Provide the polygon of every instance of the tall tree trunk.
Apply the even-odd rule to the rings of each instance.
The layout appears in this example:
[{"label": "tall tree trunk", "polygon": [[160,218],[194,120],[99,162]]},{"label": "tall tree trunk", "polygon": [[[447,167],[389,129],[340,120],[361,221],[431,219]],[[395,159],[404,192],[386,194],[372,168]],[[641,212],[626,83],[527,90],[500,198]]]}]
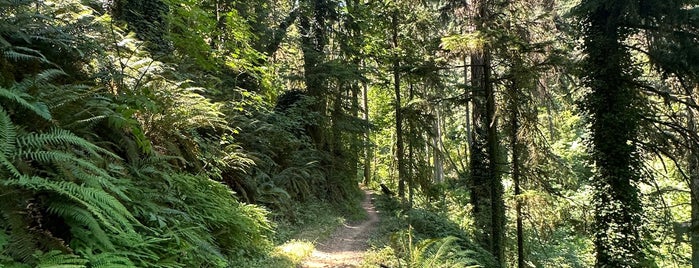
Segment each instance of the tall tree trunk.
[{"label": "tall tree trunk", "polygon": [[[465,113],[466,119],[465,119],[466,139],[467,137],[465,152],[469,152],[473,142],[472,134],[471,130],[472,108],[471,102],[472,103],[473,94],[472,90],[466,92],[465,110],[466,114]],[[463,71],[464,86],[468,85],[468,69],[469,63],[466,56],[464,56],[463,61],[464,68]],[[470,159],[470,154],[466,157]],[[467,162],[471,160],[467,159]]]},{"label": "tall tree trunk", "polygon": [[[332,106],[331,116],[330,120],[332,124],[331,131],[331,136],[332,140],[329,141],[330,146],[333,156],[341,158],[343,151],[342,130],[340,124],[344,113],[343,113],[342,109],[343,93],[342,86],[338,85],[336,89],[335,95],[333,99],[331,100]],[[345,160],[343,159],[337,159],[340,160]]]},{"label": "tall tree trunk", "polygon": [[[699,268],[699,144],[693,139],[689,139],[689,151],[687,155],[688,168],[690,180],[690,189],[691,219],[689,231],[692,255],[691,259],[692,267],[695,268]],[[692,108],[688,107],[687,110],[688,131],[692,133],[697,133],[696,119]]]},{"label": "tall tree trunk", "polygon": [[[364,134],[364,167],[363,171],[364,179],[364,184],[368,186],[371,181],[371,163],[373,156],[373,146],[371,146],[371,141],[370,136],[371,132],[370,128],[367,128]],[[369,123],[368,90],[369,88],[367,83],[363,81],[362,83],[363,89],[363,118],[365,122]],[[364,61],[362,64],[365,67]]]},{"label": "tall tree trunk", "polygon": [[516,227],[517,259],[517,268],[526,268],[525,263],[524,251],[523,232],[521,190],[521,173],[520,169],[521,165],[520,161],[521,157],[521,147],[518,136],[520,127],[519,124],[519,94],[517,91],[517,84],[514,80],[509,92],[511,105],[510,109],[510,120],[511,128],[510,133],[511,161],[511,166],[512,178],[514,185],[515,208],[516,216]]},{"label": "tall tree trunk", "polygon": [[394,11],[392,15],[392,44],[394,51],[393,70],[395,101],[396,136],[396,153],[398,169],[398,194],[403,201],[405,201],[405,178],[404,147],[402,128],[403,121],[401,108],[400,75],[400,60],[397,51],[399,46],[398,41],[398,27],[399,25],[397,11]]},{"label": "tall tree trunk", "polygon": [[[359,167],[359,160],[361,149],[354,149],[356,145],[360,144],[363,139],[363,133],[355,132],[351,132],[351,137],[350,148],[347,148],[350,154],[349,162],[349,166],[351,169],[352,174],[352,178],[356,181],[356,172]],[[352,116],[352,118],[359,119],[359,112],[360,108],[359,103],[360,86],[357,81],[350,86],[351,94],[351,109],[350,113]]]},{"label": "tall tree trunk", "polygon": [[[412,208],[414,194],[415,180],[416,175],[414,167],[415,163],[414,150],[414,142],[415,138],[414,127],[414,117],[409,117],[407,121],[408,125],[407,133],[409,138],[408,143],[408,191],[408,206]],[[409,98],[408,102],[412,101],[414,97],[413,84],[414,83],[410,82],[409,87]]]},{"label": "tall tree trunk", "polygon": [[[498,156],[499,146],[497,134],[497,121],[495,117],[495,95],[491,79],[490,54],[489,48],[487,46],[480,51],[471,54],[471,62],[472,68],[471,75],[473,111],[473,122],[470,166],[471,174],[471,203],[473,207],[473,214],[477,232],[477,240],[482,246],[491,252],[501,268],[504,264],[504,229],[505,223],[503,191],[498,164]],[[484,0],[474,1],[473,6],[477,8],[475,20],[476,30],[481,31],[485,30],[485,22],[488,17],[488,2]]]},{"label": "tall tree trunk", "polygon": [[325,20],[328,11],[327,0],[310,0],[307,6],[308,10],[304,10],[303,14],[300,18],[301,48],[303,53],[304,69],[304,77],[308,95],[315,98],[313,108],[320,116],[319,122],[309,128],[309,134],[318,149],[327,149],[325,134],[323,131],[326,127],[327,97],[325,81],[322,74],[322,64],[325,58],[324,51],[327,42],[327,38],[325,32]]},{"label": "tall tree trunk", "polygon": [[584,65],[585,81],[591,90],[585,100],[583,108],[590,117],[591,135],[592,142],[591,157],[596,168],[596,173],[592,183],[594,189],[593,202],[595,210],[594,223],[594,242],[596,249],[596,267],[644,267],[646,262],[640,234],[642,211],[637,189],[634,185],[640,178],[638,153],[634,142],[637,138],[637,132],[640,113],[640,100],[634,85],[631,56],[624,43],[632,33],[626,26],[627,12],[634,9],[634,4],[628,1],[616,1],[611,4],[601,1],[590,0],[583,1],[584,11],[584,51],[587,55]]},{"label": "tall tree trunk", "polygon": [[435,109],[435,115],[436,115],[433,126],[434,131],[434,135],[432,138],[433,158],[434,174],[434,179],[435,183],[439,183],[443,182],[444,176],[444,170],[442,156],[442,149],[439,142],[442,136],[440,123],[441,119],[441,115],[438,106]]}]

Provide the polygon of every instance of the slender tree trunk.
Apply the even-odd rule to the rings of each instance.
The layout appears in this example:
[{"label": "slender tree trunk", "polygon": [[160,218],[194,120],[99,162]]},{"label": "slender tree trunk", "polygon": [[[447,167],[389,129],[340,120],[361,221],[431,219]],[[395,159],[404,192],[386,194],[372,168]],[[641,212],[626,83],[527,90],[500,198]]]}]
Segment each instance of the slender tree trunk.
[{"label": "slender tree trunk", "polygon": [[442,135],[440,126],[441,116],[439,109],[439,107],[435,107],[435,113],[436,117],[433,126],[434,131],[434,135],[432,138],[433,158],[434,174],[434,179],[435,183],[439,183],[443,182],[444,176],[444,170],[442,156],[442,152],[439,141]]},{"label": "slender tree trunk", "polygon": [[[465,121],[466,137],[467,139],[465,151],[469,152],[473,142],[472,134],[471,129],[471,125],[472,111],[471,106],[473,94],[472,90],[468,90],[466,96],[465,107],[466,117]],[[468,65],[469,63],[466,56],[464,56],[463,61],[464,68],[463,70],[464,86],[468,85]],[[470,158],[470,154],[468,154],[467,158]],[[466,160],[469,162],[469,159]]]},{"label": "slender tree trunk", "polygon": [[330,121],[332,123],[331,132],[331,136],[332,140],[329,141],[330,145],[331,151],[335,157],[341,156],[343,151],[342,133],[340,123],[340,121],[343,116],[342,106],[343,96],[342,91],[342,86],[338,85],[335,94],[334,99],[331,100],[332,106],[331,116]]},{"label": "slender tree trunk", "polygon": [[[354,145],[360,144],[363,140],[363,132],[362,134],[354,132],[351,132],[351,145],[347,149],[349,153],[350,159],[349,167],[351,168],[352,176],[356,182],[356,172],[359,168],[360,161],[359,160],[361,151],[358,149],[354,149]],[[352,118],[360,119],[359,114],[360,107],[359,103],[360,86],[358,81],[350,86],[351,100],[351,112]],[[356,66],[359,66],[358,62]]]},{"label": "slender tree trunk", "polygon": [[[416,177],[415,172],[414,166],[416,161],[414,157],[414,138],[415,133],[413,133],[414,129],[414,118],[409,117],[407,121],[408,125],[408,129],[407,133],[409,138],[408,143],[408,171],[408,206],[412,208],[413,202],[414,189],[415,177]],[[409,88],[409,98],[408,102],[412,101],[414,97],[413,87],[413,83],[410,81]]]},{"label": "slender tree trunk", "polygon": [[510,112],[510,121],[511,125],[510,140],[510,146],[512,151],[511,162],[512,178],[514,185],[515,208],[516,216],[517,264],[518,268],[525,268],[525,261],[524,252],[523,231],[521,189],[521,170],[520,172],[521,146],[519,143],[518,133],[520,128],[519,123],[519,94],[517,90],[516,82],[513,82],[513,85],[510,90],[511,103]]},{"label": "slender tree trunk", "polygon": [[398,39],[398,28],[399,24],[398,20],[397,11],[394,11],[392,15],[392,44],[394,51],[393,70],[395,101],[396,137],[396,153],[398,169],[398,194],[403,201],[405,201],[405,178],[404,145],[402,129],[403,129],[402,125],[403,121],[401,108],[400,75],[400,60],[396,50],[399,48]]},{"label": "slender tree trunk", "polygon": [[221,14],[221,7],[220,0],[216,0],[215,3],[215,12],[216,20],[219,32],[215,32],[210,41],[210,47],[213,49],[220,49],[221,42],[220,37],[220,24],[222,23]]},{"label": "slender tree trunk", "polygon": [[[689,151],[687,155],[688,159],[687,158],[690,181],[690,187],[691,219],[689,231],[692,253],[691,262],[693,268],[699,268],[699,145],[693,139],[689,139]],[[687,111],[688,131],[692,133],[697,133],[696,119],[692,108],[687,107]]]},{"label": "slender tree trunk", "polygon": [[550,140],[555,140],[555,131],[553,117],[552,109],[550,104],[548,105],[546,105],[547,115],[548,124],[549,136]]},{"label": "slender tree trunk", "polygon": [[492,241],[491,224],[492,212],[490,208],[490,190],[487,184],[490,176],[486,145],[487,138],[488,120],[486,114],[486,100],[485,91],[482,87],[482,75],[483,55],[477,54],[473,54],[472,59],[473,68],[472,75],[472,83],[474,92],[472,93],[473,113],[473,125],[471,130],[473,139],[470,145],[470,162],[469,164],[471,177],[470,182],[471,197],[470,201],[473,207],[473,213],[475,226],[477,233],[477,239],[481,246],[492,252],[493,245]]},{"label": "slender tree trunk", "polygon": [[[373,156],[373,146],[371,146],[371,141],[370,137],[371,131],[368,127],[364,134],[364,167],[363,171],[364,179],[364,184],[368,186],[371,181],[371,163]],[[366,82],[362,82],[363,88],[363,117],[365,122],[369,123],[369,117],[368,94],[368,85]],[[364,62],[363,64],[364,68],[365,66]]]}]

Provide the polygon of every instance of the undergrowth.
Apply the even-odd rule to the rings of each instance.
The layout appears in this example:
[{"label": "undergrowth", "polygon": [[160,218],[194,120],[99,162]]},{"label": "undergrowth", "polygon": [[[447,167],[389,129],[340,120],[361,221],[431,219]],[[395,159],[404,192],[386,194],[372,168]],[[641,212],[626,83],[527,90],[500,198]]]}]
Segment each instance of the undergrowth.
[{"label": "undergrowth", "polygon": [[372,249],[365,255],[365,260],[362,267],[375,267],[380,264],[390,267],[492,267],[496,264],[493,256],[473,242],[469,234],[455,223],[450,221],[439,212],[421,208],[405,209],[395,198],[384,195],[377,195],[375,206],[380,213],[380,221],[377,233],[371,240]]}]

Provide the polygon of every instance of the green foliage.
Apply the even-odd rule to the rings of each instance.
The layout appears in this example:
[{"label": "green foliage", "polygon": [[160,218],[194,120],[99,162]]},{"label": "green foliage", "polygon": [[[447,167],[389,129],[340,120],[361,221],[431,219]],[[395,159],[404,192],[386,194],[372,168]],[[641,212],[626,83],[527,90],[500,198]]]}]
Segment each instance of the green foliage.
[{"label": "green foliage", "polygon": [[388,237],[388,239],[378,239],[373,242],[376,247],[381,248],[387,246],[391,247],[393,256],[383,260],[373,260],[377,262],[381,262],[386,264],[405,265],[409,267],[432,267],[428,265],[436,265],[436,267],[491,267],[495,264],[495,260],[491,254],[472,241],[472,237],[466,231],[443,215],[426,209],[411,209],[403,212],[397,201],[384,195],[377,199],[376,206],[381,215],[381,219],[378,237]]},{"label": "green foliage", "polygon": [[[234,131],[222,115],[221,106],[204,97],[204,89],[181,75],[168,63],[153,60],[141,41],[122,30],[125,25],[112,21],[109,16],[75,1],[48,4],[16,1],[2,1],[3,12],[8,12],[0,23],[4,56],[0,58],[2,77],[0,88],[0,166],[2,195],[0,199],[0,264],[5,266],[62,267],[234,267],[269,251],[271,229],[266,210],[254,205],[240,203],[228,187],[210,178],[221,178],[222,169],[243,169],[251,164],[230,138]],[[50,46],[86,63],[81,69],[66,63],[51,50]],[[22,28],[14,24],[24,17],[38,26]],[[41,28],[58,30],[47,35]],[[32,67],[12,70],[14,65]],[[203,172],[208,165],[216,166]]]},{"label": "green foliage", "polygon": [[404,253],[405,265],[408,267],[463,267],[470,268],[485,267],[477,260],[468,256],[473,253],[468,250],[464,250],[455,243],[458,239],[454,237],[446,237],[438,239],[426,239],[417,243],[413,243],[410,231],[406,233],[397,233],[392,236],[391,243],[396,251]]}]

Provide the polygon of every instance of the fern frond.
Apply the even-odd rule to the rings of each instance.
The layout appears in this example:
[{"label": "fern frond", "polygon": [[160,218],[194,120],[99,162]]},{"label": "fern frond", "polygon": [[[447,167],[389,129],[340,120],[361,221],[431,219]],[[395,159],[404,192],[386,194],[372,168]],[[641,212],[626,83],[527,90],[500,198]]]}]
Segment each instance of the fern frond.
[{"label": "fern frond", "polygon": [[1,36],[0,37],[0,46],[1,44],[0,48],[3,49],[6,47],[10,47],[11,45],[6,39]]},{"label": "fern frond", "polygon": [[[100,107],[107,108],[108,102],[103,101],[99,96],[95,96],[96,92],[91,87],[84,85],[70,85],[58,86],[59,90],[49,91],[41,91],[41,99],[46,101],[47,105],[54,111],[69,104],[74,103],[77,107],[76,107],[65,108],[75,115],[81,115],[92,112],[95,106]],[[85,107],[82,111],[74,111],[79,108],[78,107]]]},{"label": "fern frond", "polygon": [[32,133],[28,135],[24,135],[17,140],[21,148],[28,147],[38,149],[42,148],[47,145],[67,145],[65,144],[73,145],[80,149],[85,150],[94,156],[99,156],[99,154],[107,155],[115,159],[120,159],[117,155],[90,142],[78,136],[67,130],[55,128],[45,133]]},{"label": "fern frond", "polygon": [[30,97],[29,95],[18,92],[12,91],[2,87],[0,87],[0,96],[10,100],[18,104],[24,108],[33,112],[37,115],[47,120],[51,120],[52,118],[47,106],[43,103],[39,102],[32,103],[26,100],[25,97]]},{"label": "fern frond", "polygon": [[54,151],[20,151],[18,154],[19,157],[36,161],[41,163],[52,164],[64,162],[65,163],[73,163],[79,165],[77,166],[83,168],[88,171],[93,172],[94,175],[103,177],[108,178],[112,178],[105,170],[95,166],[92,162],[79,158],[72,154],[61,151],[56,150]]},{"label": "fern frond", "polygon": [[94,268],[122,268],[120,267],[128,268],[137,266],[128,258],[117,254],[111,253],[102,253],[97,255],[88,257],[89,263],[89,267]]},{"label": "fern frond", "polygon": [[4,109],[0,105],[0,165],[4,166],[11,174],[15,176],[19,176],[20,174],[16,167],[14,165],[9,159],[14,152],[16,148],[16,128],[7,114]]},{"label": "fern frond", "polygon": [[69,254],[65,254],[59,251],[51,251],[37,256],[38,261],[37,268],[82,268],[86,267],[87,260],[75,255]]},{"label": "fern frond", "polygon": [[217,258],[221,261],[225,261],[226,257],[222,254],[217,246],[216,246],[212,236],[202,236],[201,233],[204,232],[208,232],[208,230],[202,226],[203,227],[195,227],[179,230],[177,232],[180,237],[184,238],[187,242],[193,243],[198,252],[206,254],[209,261],[216,262],[212,258]]},{"label": "fern frond", "polygon": [[[96,166],[91,162],[78,158],[73,159],[79,164],[71,163],[63,165],[58,164],[54,166],[58,170],[57,174],[47,171],[47,173],[52,175],[52,177],[59,177],[67,180],[74,179],[76,180],[85,186],[104,190],[109,192],[120,198],[121,200],[129,202],[132,199],[124,193],[124,185],[117,185],[114,183],[120,181],[109,175],[107,171]],[[122,181],[122,183],[128,183],[128,181]]]},{"label": "fern frond", "polygon": [[110,240],[106,232],[102,228],[97,220],[86,210],[73,204],[57,201],[55,201],[48,204],[47,211],[63,218],[70,224],[71,223],[80,227],[84,226],[88,229],[84,233],[89,235],[90,242],[96,241],[102,250],[114,250],[115,248],[113,244]]},{"label": "fern frond", "polygon": [[41,72],[35,76],[35,80],[39,82],[49,82],[60,76],[65,76],[68,74],[63,71],[59,69],[48,69]]},{"label": "fern frond", "polygon": [[4,154],[4,155],[8,156],[15,150],[16,132],[16,128],[9,116],[0,105],[0,153]]},{"label": "fern frond", "polygon": [[3,185],[20,187],[32,190],[43,190],[55,193],[59,195],[64,196],[80,204],[84,207],[98,219],[101,224],[111,231],[122,234],[127,233],[135,233],[133,226],[138,222],[128,210],[115,198],[102,190],[93,188],[85,187],[66,181],[54,181],[39,177],[22,176],[17,179],[10,179],[2,181]]},{"label": "fern frond", "polygon": [[40,51],[24,47],[14,46],[9,50],[4,51],[4,56],[9,59],[16,62],[29,61],[35,60],[44,63],[49,63],[48,59],[46,59],[44,55],[42,55]]}]

